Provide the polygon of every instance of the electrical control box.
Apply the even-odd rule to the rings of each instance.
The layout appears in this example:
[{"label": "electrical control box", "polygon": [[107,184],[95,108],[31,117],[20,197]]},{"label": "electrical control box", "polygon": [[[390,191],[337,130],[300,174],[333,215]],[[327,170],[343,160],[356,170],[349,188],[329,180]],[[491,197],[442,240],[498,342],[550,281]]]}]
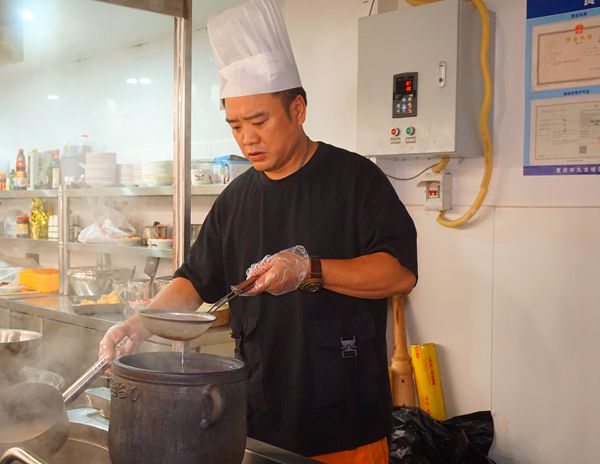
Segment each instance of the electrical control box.
[{"label": "electrical control box", "polygon": [[359,19],[358,74],[358,152],[366,156],[392,156],[406,158],[429,157],[472,157],[484,155],[479,130],[479,118],[483,96],[483,82],[480,65],[481,21],[475,5],[465,0],[444,0],[420,6],[403,6],[398,10]]}]

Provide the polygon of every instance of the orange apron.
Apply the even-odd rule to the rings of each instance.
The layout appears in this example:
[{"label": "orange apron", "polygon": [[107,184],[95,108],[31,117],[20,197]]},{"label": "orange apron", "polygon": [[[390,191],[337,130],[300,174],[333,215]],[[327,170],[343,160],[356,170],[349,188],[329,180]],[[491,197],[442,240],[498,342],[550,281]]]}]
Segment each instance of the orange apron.
[{"label": "orange apron", "polygon": [[348,450],[320,455],[311,457],[313,459],[328,464],[388,464],[389,460],[389,451],[386,437],[380,440],[357,448],[352,450]]}]

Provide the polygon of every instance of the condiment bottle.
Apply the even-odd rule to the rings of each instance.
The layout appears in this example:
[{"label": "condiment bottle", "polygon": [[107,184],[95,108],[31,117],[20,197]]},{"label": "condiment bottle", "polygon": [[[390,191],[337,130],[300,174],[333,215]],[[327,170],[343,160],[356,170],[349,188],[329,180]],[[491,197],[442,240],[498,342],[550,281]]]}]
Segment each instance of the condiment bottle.
[{"label": "condiment bottle", "polygon": [[16,216],[16,238],[24,238],[29,239],[29,216]]},{"label": "condiment bottle", "polygon": [[59,154],[59,150],[54,150],[52,154],[53,161],[52,162],[51,173],[52,177],[51,188],[57,190],[60,185],[60,167]]},{"label": "condiment bottle", "polygon": [[14,190],[26,190],[28,185],[27,178],[27,170],[26,159],[24,154],[23,149],[19,149],[16,160],[16,168],[14,182]]}]

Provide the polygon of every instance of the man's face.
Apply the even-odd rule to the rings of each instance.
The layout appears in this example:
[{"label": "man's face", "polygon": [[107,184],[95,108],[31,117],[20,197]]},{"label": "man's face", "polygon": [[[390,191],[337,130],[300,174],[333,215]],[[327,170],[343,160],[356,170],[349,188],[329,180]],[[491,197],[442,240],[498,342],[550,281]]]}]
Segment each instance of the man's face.
[{"label": "man's face", "polygon": [[298,155],[303,149],[299,143],[304,142],[302,127],[305,116],[304,100],[299,97],[290,105],[289,117],[281,100],[271,94],[260,94],[248,96],[227,98],[225,101],[226,119],[230,126],[234,137],[244,155],[252,164],[256,170],[264,172],[269,178],[280,179],[294,172],[298,167]]}]

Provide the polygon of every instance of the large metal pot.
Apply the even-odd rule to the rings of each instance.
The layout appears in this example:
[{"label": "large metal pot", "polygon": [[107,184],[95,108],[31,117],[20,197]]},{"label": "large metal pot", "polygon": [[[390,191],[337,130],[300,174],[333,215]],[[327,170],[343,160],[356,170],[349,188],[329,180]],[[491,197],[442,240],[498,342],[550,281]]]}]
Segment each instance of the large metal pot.
[{"label": "large metal pot", "polygon": [[41,345],[41,334],[33,331],[12,329],[0,329],[0,387],[17,382],[20,370],[25,366],[33,362],[38,354],[38,351]]},{"label": "large metal pot", "polygon": [[109,452],[113,464],[161,464],[167,462],[171,464],[240,464],[244,456],[247,430],[246,425],[246,385],[247,371],[243,362],[227,357],[198,353],[187,353],[182,367],[181,353],[165,352],[154,352],[125,356],[113,362],[111,392],[112,396],[109,432]]}]

